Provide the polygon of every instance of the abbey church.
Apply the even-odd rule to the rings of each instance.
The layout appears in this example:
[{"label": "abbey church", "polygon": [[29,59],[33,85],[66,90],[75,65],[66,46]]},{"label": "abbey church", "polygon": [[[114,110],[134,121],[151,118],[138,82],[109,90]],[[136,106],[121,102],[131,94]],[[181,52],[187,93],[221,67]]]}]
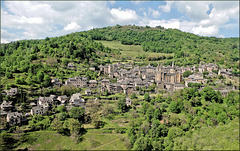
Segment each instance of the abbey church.
[{"label": "abbey church", "polygon": [[179,85],[182,80],[182,75],[181,71],[178,71],[174,65],[174,61],[172,64],[172,66],[165,66],[167,67],[162,66],[162,63],[159,67],[159,63],[156,69],[155,77],[155,81],[158,87],[158,88],[163,89],[174,89]]}]

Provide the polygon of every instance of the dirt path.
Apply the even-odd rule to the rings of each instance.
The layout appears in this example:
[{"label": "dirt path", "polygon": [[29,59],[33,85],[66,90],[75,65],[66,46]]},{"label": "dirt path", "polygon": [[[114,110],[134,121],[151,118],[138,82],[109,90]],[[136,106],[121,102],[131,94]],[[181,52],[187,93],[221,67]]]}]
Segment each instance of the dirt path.
[{"label": "dirt path", "polygon": [[101,145],[94,148],[90,148],[89,150],[93,150],[101,147],[109,144],[114,142],[118,140],[120,138],[117,138],[107,143]]}]

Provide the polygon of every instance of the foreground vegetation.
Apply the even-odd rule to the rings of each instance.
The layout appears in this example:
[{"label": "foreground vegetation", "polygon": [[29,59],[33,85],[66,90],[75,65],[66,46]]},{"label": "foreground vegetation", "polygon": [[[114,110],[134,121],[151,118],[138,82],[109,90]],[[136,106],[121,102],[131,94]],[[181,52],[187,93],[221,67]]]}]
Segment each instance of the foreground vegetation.
[{"label": "foreground vegetation", "polygon": [[177,91],[170,97],[163,97],[159,94],[154,97],[145,93],[141,100],[139,95],[132,95],[133,102],[132,107],[126,107],[124,95],[117,100],[96,102],[87,102],[85,110],[81,107],[75,107],[68,111],[65,110],[64,106],[60,106],[52,109],[53,115],[49,112],[47,116],[36,115],[32,117],[28,124],[20,127],[14,126],[9,129],[10,134],[5,132],[1,132],[1,141],[2,149],[24,148],[33,149],[94,149],[98,150],[103,149],[111,149],[157,150],[188,149],[192,150],[209,149],[239,149],[239,92],[230,92],[227,97],[223,98],[220,93],[216,92],[211,87],[207,87],[200,91],[195,88],[191,88]]}]

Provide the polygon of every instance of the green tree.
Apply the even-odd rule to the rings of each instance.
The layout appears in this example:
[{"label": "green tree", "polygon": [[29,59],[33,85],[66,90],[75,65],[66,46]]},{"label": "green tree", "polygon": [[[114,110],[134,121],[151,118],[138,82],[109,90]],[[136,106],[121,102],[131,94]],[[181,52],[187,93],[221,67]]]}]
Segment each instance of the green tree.
[{"label": "green tree", "polygon": [[58,119],[61,121],[65,121],[68,115],[66,112],[62,112],[58,114]]},{"label": "green tree", "polygon": [[78,120],[81,122],[84,122],[85,109],[82,107],[74,107],[70,109],[69,113],[70,117]]},{"label": "green tree", "polygon": [[194,74],[190,71],[186,71],[183,73],[183,77],[187,77],[192,74]]},{"label": "green tree", "polygon": [[51,78],[48,76],[50,75],[44,74],[43,85],[45,87],[47,87],[51,85]]},{"label": "green tree", "polygon": [[60,105],[62,106],[57,106],[58,113],[59,112],[66,112],[67,111],[65,105]]},{"label": "green tree", "polygon": [[227,116],[226,112],[221,112],[217,117],[218,123],[223,122],[221,123],[225,123],[225,120],[227,120]]},{"label": "green tree", "polygon": [[178,113],[179,112],[178,105],[176,101],[172,101],[169,106],[170,111],[174,113]]},{"label": "green tree", "polygon": [[15,140],[10,134],[5,131],[6,132],[2,132],[1,134],[1,138],[0,145],[1,143],[1,148],[4,150],[12,149],[13,146],[15,142]]},{"label": "green tree", "polygon": [[101,127],[102,126],[102,122],[99,114],[98,113],[94,113],[92,116],[91,122],[95,129],[96,127],[97,129]]},{"label": "green tree", "polygon": [[131,96],[131,99],[133,99],[137,98],[136,94],[134,92]]},{"label": "green tree", "polygon": [[145,93],[144,96],[144,100],[149,102],[151,99],[149,93]]},{"label": "green tree", "polygon": [[145,136],[141,135],[141,137],[137,139],[135,143],[134,142],[133,150],[141,150],[142,151],[147,150],[151,150],[152,148],[151,143],[149,137],[150,136]]},{"label": "green tree", "polygon": [[205,99],[207,101],[211,101],[216,100],[214,101],[218,102],[218,97],[214,89],[210,87],[204,87],[202,91],[199,93],[201,93],[201,97]]},{"label": "green tree", "polygon": [[44,77],[44,73],[42,71],[38,71],[37,76],[37,82],[40,83],[42,82]]},{"label": "green tree", "polygon": [[57,132],[61,132],[63,128],[63,123],[62,125],[61,120],[60,122],[58,118],[56,118],[52,121],[51,126],[53,129],[59,131]]},{"label": "green tree", "polygon": [[126,102],[126,98],[125,97],[121,97],[120,99],[119,97],[118,104],[118,109],[122,110],[121,111],[121,112],[125,112],[127,108]]},{"label": "green tree", "polygon": [[69,125],[68,126],[72,137],[76,140],[78,140],[81,128],[82,125],[81,124],[78,120],[71,118],[69,120]]}]

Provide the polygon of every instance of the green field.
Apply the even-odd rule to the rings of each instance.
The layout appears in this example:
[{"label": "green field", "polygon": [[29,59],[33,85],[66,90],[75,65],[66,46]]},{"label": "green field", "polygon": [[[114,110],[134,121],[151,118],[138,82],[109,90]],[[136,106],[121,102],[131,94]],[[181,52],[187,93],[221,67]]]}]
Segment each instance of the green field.
[{"label": "green field", "polygon": [[78,143],[75,142],[71,137],[62,135],[57,133],[56,131],[42,131],[30,132],[26,134],[28,138],[28,141],[22,144],[15,149],[22,149],[27,148],[30,150],[96,150],[113,150],[111,149],[120,150],[126,150],[124,143],[122,138],[127,137],[122,134],[116,134],[102,133],[101,129],[96,130],[96,129],[92,130],[88,130],[88,132],[82,136],[83,140]]},{"label": "green field", "polygon": [[[120,55],[112,56],[114,57],[110,59],[114,60],[114,59],[116,60],[122,58],[120,57],[125,57],[129,59],[127,60],[132,60],[128,57],[132,57],[132,59],[136,59],[136,57],[145,55],[145,57],[156,57],[165,56],[167,57],[175,55],[173,54],[159,53],[147,52],[143,51],[142,46],[138,45],[124,45],[120,43],[122,42],[114,41],[108,41],[98,40],[94,40],[97,42],[101,42],[103,45],[112,49],[115,49],[120,50],[121,54]],[[142,60],[138,59],[136,60],[140,61]]]}]

